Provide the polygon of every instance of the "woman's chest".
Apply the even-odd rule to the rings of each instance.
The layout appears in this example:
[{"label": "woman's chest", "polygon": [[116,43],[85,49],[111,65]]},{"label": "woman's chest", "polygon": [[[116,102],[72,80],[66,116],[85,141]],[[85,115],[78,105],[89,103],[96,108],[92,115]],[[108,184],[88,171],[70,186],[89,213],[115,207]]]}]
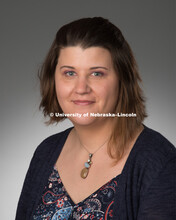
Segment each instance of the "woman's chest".
[{"label": "woman's chest", "polygon": [[72,199],[75,203],[80,203],[78,202],[82,201],[94,192],[96,191],[108,182],[115,178],[115,177],[120,175],[122,170],[122,166],[118,165],[113,167],[108,164],[105,163],[93,164],[91,166],[88,170],[88,174],[86,178],[85,179],[81,177],[81,172],[84,167],[83,165],[78,163],[73,164],[57,161],[56,166],[63,184]]},{"label": "woman's chest", "polygon": [[107,219],[112,219],[113,215],[114,196],[117,189],[118,183],[118,178],[120,177],[115,177],[85,198],[81,201],[77,203],[74,202],[63,184],[56,167],[55,167],[52,172],[48,179],[48,182],[45,186],[40,200],[33,216],[33,219],[53,219],[51,220],[60,219],[102,219],[100,220]]}]

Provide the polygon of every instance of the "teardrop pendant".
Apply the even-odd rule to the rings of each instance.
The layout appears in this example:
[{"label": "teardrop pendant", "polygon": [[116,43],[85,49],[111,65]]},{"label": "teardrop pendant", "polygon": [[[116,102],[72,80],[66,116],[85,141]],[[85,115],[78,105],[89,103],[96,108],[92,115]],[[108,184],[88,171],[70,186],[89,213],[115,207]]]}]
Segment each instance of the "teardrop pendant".
[{"label": "teardrop pendant", "polygon": [[86,167],[82,169],[81,173],[81,177],[84,179],[88,176],[89,168],[86,168]]},{"label": "teardrop pendant", "polygon": [[84,165],[86,166],[81,170],[81,172],[80,176],[84,179],[88,176],[89,170],[92,163],[91,159],[92,159],[93,154],[89,153],[89,158],[87,163],[86,161]]}]

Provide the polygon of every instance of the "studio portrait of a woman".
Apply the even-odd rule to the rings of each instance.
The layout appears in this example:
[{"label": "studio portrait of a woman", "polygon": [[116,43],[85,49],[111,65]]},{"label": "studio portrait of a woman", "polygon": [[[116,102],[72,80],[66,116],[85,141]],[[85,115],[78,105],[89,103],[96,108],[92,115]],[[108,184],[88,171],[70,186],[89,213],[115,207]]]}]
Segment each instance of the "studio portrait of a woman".
[{"label": "studio portrait of a woman", "polygon": [[37,148],[31,161],[24,183],[17,209],[16,220],[59,220],[78,219],[111,220],[175,220],[176,202],[175,198],[176,192],[175,182],[176,170],[176,149],[164,136],[144,124],[144,120],[147,116],[145,99],[145,95],[141,88],[141,79],[133,52],[119,28],[106,18],[100,17],[78,19],[62,26],[58,31],[39,72],[41,95],[40,109],[48,119],[47,124],[59,123],[67,118],[74,126],[63,131],[46,138]]}]

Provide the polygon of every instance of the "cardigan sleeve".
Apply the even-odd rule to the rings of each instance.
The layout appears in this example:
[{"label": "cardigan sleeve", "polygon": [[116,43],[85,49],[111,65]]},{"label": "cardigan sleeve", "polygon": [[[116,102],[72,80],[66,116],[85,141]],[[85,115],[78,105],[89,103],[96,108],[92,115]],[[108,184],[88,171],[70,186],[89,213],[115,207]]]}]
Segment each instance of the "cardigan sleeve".
[{"label": "cardigan sleeve", "polygon": [[31,161],[29,168],[27,172],[23,186],[19,200],[17,209],[16,213],[16,217],[15,220],[23,220],[28,218],[27,213],[28,205],[28,201],[32,200],[31,199],[31,192],[30,194],[31,189],[32,179],[35,161],[35,153]]},{"label": "cardigan sleeve", "polygon": [[35,197],[40,186],[40,180],[41,182],[43,172],[45,172],[42,167],[45,167],[44,164],[47,160],[48,156],[52,153],[52,146],[50,141],[48,145],[48,138],[43,141],[36,149],[31,160],[25,179],[19,200],[17,210],[16,212],[16,216],[15,220],[26,220],[30,219],[31,211],[36,199]]},{"label": "cardigan sleeve", "polygon": [[150,185],[141,196],[140,199],[140,205],[137,220],[176,220],[176,159],[175,157],[169,161],[158,174],[153,180],[151,184]]},{"label": "cardigan sleeve", "polygon": [[15,220],[27,220],[30,218],[30,214],[29,212],[32,208],[32,206],[34,202],[34,198],[33,198],[38,188],[40,176],[41,172],[40,171],[43,164],[43,160],[45,159],[45,155],[49,154],[48,153],[47,149],[45,146],[46,139],[37,147],[34,153],[29,166],[23,185],[23,186],[19,200],[16,213],[16,217]]}]

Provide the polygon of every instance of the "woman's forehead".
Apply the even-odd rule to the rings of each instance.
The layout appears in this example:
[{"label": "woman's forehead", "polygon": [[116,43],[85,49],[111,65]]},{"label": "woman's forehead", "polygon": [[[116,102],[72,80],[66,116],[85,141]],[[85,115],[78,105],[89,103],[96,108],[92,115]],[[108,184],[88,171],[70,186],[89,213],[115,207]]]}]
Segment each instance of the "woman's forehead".
[{"label": "woman's forehead", "polygon": [[66,47],[60,50],[58,61],[58,64],[61,65],[77,65],[92,66],[90,67],[97,66],[103,66],[108,69],[112,68],[113,63],[112,62],[111,54],[110,53],[107,49],[100,47],[90,47],[85,49],[80,46],[73,46],[69,47]]}]

